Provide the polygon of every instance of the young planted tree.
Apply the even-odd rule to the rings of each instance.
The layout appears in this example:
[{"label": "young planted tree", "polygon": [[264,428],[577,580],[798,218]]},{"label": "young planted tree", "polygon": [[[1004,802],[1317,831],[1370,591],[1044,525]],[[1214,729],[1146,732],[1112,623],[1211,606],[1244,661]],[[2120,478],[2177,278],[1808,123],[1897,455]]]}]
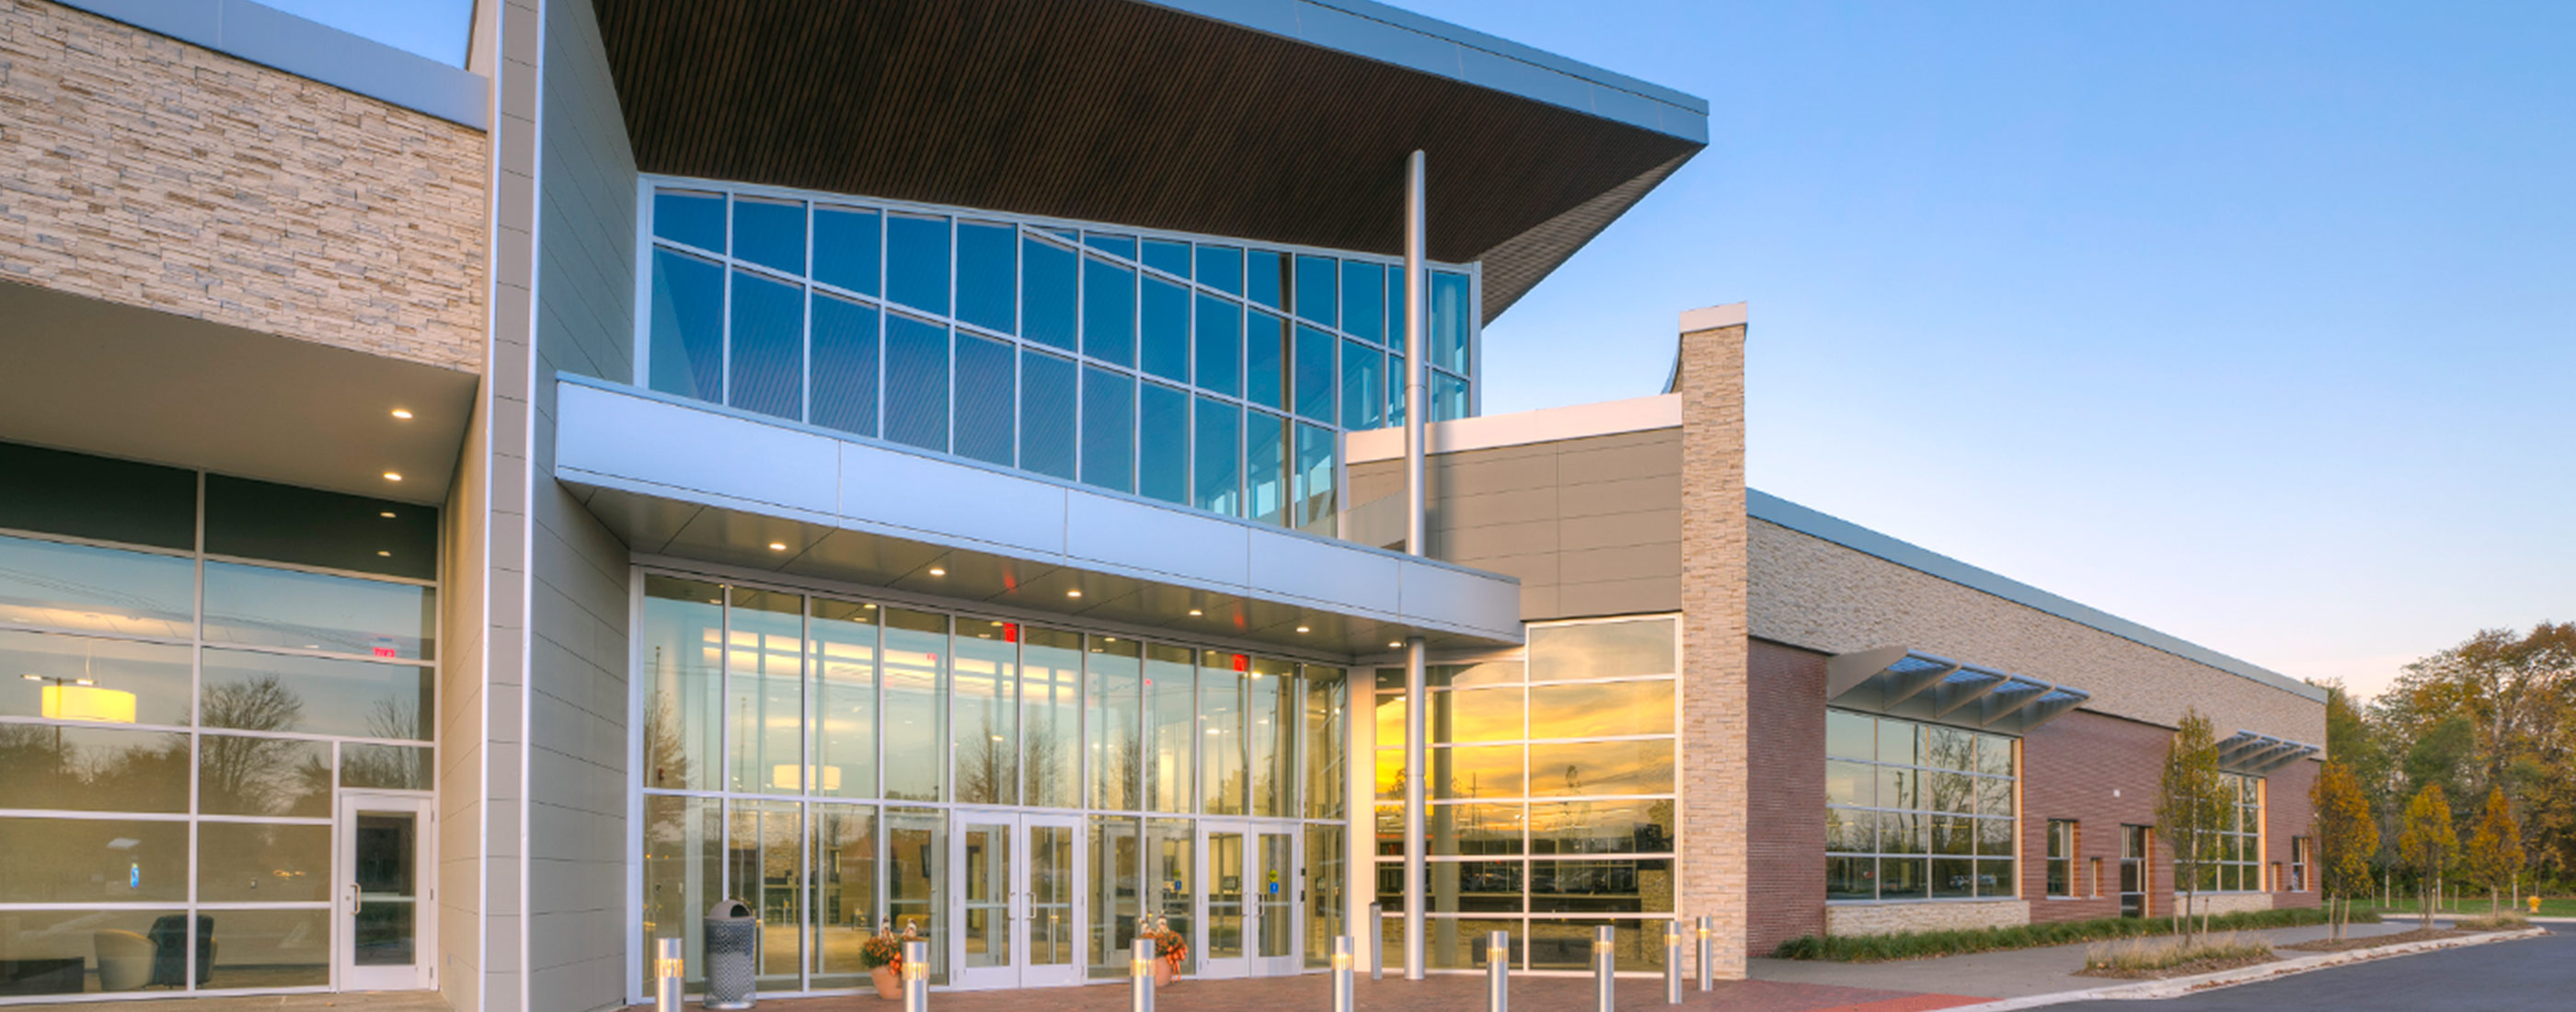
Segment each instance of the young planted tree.
[{"label": "young planted tree", "polygon": [[2459,846],[2450,808],[2439,783],[2427,785],[2410,800],[2405,810],[2398,845],[2399,860],[2417,874],[2421,926],[2428,928],[2432,925],[2434,902],[2440,888],[2440,878],[2459,858]]},{"label": "young planted tree", "polygon": [[[2176,907],[2176,926],[2189,945],[2193,934],[2191,914],[2205,870],[2218,860],[2219,830],[2227,824],[2234,798],[2221,775],[2218,750],[2211,722],[2189,707],[2169,745],[2156,795],[2156,837],[2164,843],[2171,857],[2177,891],[2185,897]],[[2206,931],[2208,910],[2200,910],[2201,928]]]},{"label": "young planted tree", "polygon": [[[2351,768],[2337,759],[2324,763],[2312,788],[2312,809],[2314,813],[2317,868],[2333,922],[2333,938],[2339,942],[2343,937],[2351,896],[2356,891],[2368,893],[2373,886],[2370,859],[2379,849],[2379,828],[2366,796]],[[2343,908],[2339,916],[2332,909],[2339,898]]]},{"label": "young planted tree", "polygon": [[2491,912],[2501,912],[2502,892],[2518,875],[2525,861],[2520,828],[2501,786],[2492,787],[2481,814],[2472,831],[2464,856],[2465,869],[2471,879],[2487,886],[2491,894]]}]

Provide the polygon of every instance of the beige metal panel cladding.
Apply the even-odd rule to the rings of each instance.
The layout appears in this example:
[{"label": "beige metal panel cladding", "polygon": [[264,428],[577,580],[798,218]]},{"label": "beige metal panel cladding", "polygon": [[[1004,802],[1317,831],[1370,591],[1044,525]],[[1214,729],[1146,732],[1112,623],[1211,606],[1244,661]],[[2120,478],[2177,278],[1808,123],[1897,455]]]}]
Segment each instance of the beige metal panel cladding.
[{"label": "beige metal panel cladding", "polygon": [[2171,727],[2189,706],[2220,721],[2223,733],[2239,728],[2304,742],[2324,742],[2324,707],[2315,700],[1757,518],[1751,521],[1750,618],[1752,636],[1836,654],[1898,646],[2085,689],[2093,694],[2083,709]]},{"label": "beige metal panel cladding", "polygon": [[482,368],[486,139],[481,131],[40,0],[11,0],[0,7],[0,156],[0,278],[464,372]]}]

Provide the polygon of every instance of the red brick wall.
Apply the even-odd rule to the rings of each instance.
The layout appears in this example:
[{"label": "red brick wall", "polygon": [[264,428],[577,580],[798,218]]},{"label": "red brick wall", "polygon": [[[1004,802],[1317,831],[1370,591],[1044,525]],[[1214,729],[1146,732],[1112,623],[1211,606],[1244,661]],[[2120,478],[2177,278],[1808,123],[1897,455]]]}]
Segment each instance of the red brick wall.
[{"label": "red brick wall", "polygon": [[[2154,796],[2162,760],[2172,733],[2169,729],[2079,710],[2051,722],[2023,739],[2021,779],[2022,889],[2035,923],[2117,916],[2121,826],[2154,824]],[[2049,899],[2046,890],[2046,827],[2050,819],[2077,819],[2076,889],[2084,899]],[[2151,858],[2151,913],[2170,912],[2171,865],[2158,853]],[[2090,858],[2102,858],[2101,898],[2091,899]]]},{"label": "red brick wall", "polygon": [[1824,705],[1825,655],[1762,640],[1750,640],[1748,650],[1748,737],[1750,793],[1747,816],[1749,875],[1747,952],[1767,956],[1781,941],[1824,931]]},{"label": "red brick wall", "polygon": [[[2310,792],[2319,769],[2319,763],[2303,759],[2272,771],[2267,776],[2265,818],[2265,861],[2280,863],[2282,871],[2275,885],[2286,890],[2291,883],[2288,869],[2292,850],[2291,838],[2313,835],[2313,822]],[[2273,900],[2275,908],[2314,908],[2320,904],[2320,897],[2313,887],[2317,870],[2312,866],[2308,873],[2310,889],[2300,892],[2274,892]]]}]

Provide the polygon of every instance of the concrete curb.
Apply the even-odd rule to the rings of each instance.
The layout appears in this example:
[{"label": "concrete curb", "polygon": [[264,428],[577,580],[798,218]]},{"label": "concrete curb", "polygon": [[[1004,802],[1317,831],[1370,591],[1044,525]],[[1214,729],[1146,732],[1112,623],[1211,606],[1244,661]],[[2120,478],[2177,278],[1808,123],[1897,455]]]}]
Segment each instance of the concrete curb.
[{"label": "concrete curb", "polygon": [[2371,960],[2548,935],[2548,929],[2532,928],[2519,931],[2490,933],[2464,938],[2443,939],[2319,954],[2208,974],[2029,996],[1950,1008],[1943,1012],[2005,1012],[2080,1001],[2165,999],[2206,990],[2236,986]]}]

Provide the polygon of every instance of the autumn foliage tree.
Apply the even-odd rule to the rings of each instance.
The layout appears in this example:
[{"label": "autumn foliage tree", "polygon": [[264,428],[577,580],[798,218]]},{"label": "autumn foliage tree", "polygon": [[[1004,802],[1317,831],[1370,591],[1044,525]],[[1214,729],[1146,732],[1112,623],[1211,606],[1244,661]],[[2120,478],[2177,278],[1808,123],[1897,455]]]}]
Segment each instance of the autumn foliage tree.
[{"label": "autumn foliage tree", "polygon": [[2488,886],[2491,894],[2491,911],[2501,911],[2502,892],[2515,880],[2526,860],[2519,826],[2501,786],[2492,788],[2463,855],[2465,870],[2471,880]]},{"label": "autumn foliage tree", "polygon": [[[2171,855],[2176,887],[2185,896],[2175,913],[2187,945],[2193,933],[2192,911],[2204,870],[2218,860],[2219,830],[2227,824],[2235,798],[2221,774],[2218,749],[2210,720],[2189,707],[2168,746],[2155,801],[2157,835]],[[2202,926],[2206,926],[2208,910],[2200,910]]]},{"label": "autumn foliage tree", "polygon": [[2422,926],[2430,928],[2433,916],[2434,899],[2441,887],[2440,878],[2459,858],[2459,845],[2450,809],[2440,784],[2427,785],[2410,800],[2405,810],[2398,845],[2398,855],[2401,863],[2418,874],[2418,891]]},{"label": "autumn foliage tree", "polygon": [[[2371,859],[2379,847],[2378,824],[2367,797],[2350,766],[2338,759],[2323,763],[2311,791],[2320,884],[2326,895],[2335,939],[2341,941],[2353,893],[2370,893],[2373,885]],[[2332,908],[2339,898],[2343,906],[2341,916],[2334,915]]]}]

